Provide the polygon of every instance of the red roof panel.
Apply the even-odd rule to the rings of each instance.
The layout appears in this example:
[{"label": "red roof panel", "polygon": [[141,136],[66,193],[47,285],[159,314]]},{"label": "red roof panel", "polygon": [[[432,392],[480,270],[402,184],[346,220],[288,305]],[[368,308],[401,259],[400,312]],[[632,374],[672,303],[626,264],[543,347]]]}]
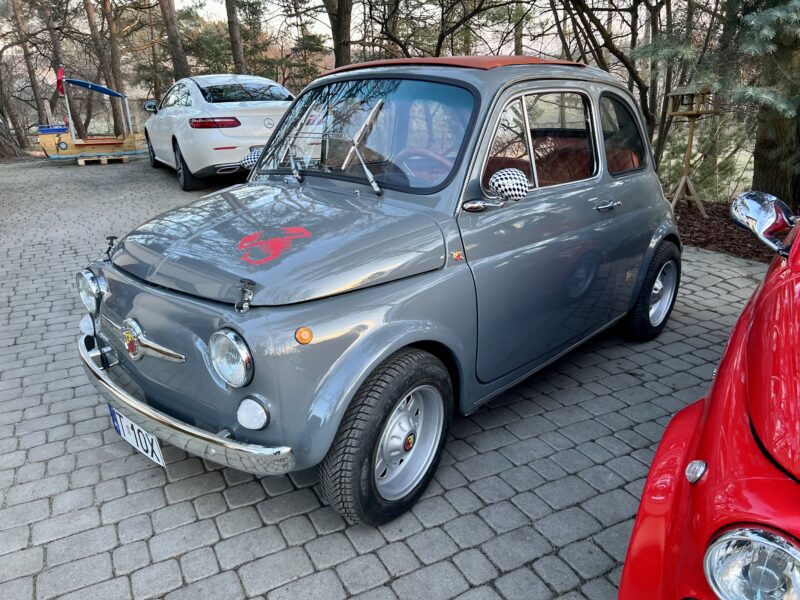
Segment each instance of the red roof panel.
[{"label": "red roof panel", "polygon": [[566,60],[548,59],[530,56],[451,56],[449,57],[431,57],[388,59],[372,61],[348,65],[334,69],[329,73],[338,73],[365,68],[389,66],[444,66],[487,70],[504,66],[523,65],[540,65],[545,64],[566,65],[580,67],[584,67],[584,64]]}]

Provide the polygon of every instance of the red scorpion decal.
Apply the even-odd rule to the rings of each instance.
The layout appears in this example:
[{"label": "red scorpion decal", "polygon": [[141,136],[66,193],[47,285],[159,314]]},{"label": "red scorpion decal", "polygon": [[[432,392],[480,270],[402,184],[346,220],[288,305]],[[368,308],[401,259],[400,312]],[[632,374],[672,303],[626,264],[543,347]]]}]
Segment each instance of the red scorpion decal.
[{"label": "red scorpion decal", "polygon": [[290,249],[292,245],[292,240],[312,237],[312,234],[306,229],[302,227],[282,227],[281,230],[287,234],[285,236],[266,239],[261,239],[263,232],[256,232],[246,236],[241,239],[238,245],[238,251],[245,251],[254,248],[264,255],[262,258],[253,258],[249,250],[240,258],[250,264],[259,265],[277,259],[283,252]]}]

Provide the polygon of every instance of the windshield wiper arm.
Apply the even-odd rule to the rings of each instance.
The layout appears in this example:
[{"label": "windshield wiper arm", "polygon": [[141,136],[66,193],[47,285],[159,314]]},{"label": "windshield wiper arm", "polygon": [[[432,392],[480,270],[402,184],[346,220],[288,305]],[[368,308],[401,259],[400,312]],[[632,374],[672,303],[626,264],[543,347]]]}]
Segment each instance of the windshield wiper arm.
[{"label": "windshield wiper arm", "polygon": [[364,136],[367,134],[371,127],[373,122],[384,103],[383,99],[379,99],[373,107],[362,125],[356,134],[352,141],[352,146],[345,157],[342,163],[341,170],[345,170],[349,165],[356,148],[361,142]]},{"label": "windshield wiper arm", "polygon": [[302,183],[304,178],[300,172],[296,164],[294,156],[294,138],[289,142],[288,155],[292,175],[297,179],[298,183]]},{"label": "windshield wiper arm", "polygon": [[353,139],[351,148],[359,160],[361,164],[368,182],[374,191],[379,196],[383,194],[382,190],[376,181],[357,147],[357,142]]}]

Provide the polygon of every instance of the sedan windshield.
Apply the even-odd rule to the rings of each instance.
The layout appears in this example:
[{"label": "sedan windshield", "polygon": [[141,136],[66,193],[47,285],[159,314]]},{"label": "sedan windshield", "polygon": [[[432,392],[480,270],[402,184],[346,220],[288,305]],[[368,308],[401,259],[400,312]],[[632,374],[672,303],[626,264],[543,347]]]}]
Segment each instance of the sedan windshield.
[{"label": "sedan windshield", "polygon": [[336,82],[309,90],[300,97],[279,129],[272,137],[259,168],[260,172],[288,171],[300,175],[337,176],[368,181],[372,176],[379,186],[421,189],[435,188],[446,181],[453,170],[465,142],[474,106],[473,94],[460,86],[436,82],[401,79],[362,79]]}]

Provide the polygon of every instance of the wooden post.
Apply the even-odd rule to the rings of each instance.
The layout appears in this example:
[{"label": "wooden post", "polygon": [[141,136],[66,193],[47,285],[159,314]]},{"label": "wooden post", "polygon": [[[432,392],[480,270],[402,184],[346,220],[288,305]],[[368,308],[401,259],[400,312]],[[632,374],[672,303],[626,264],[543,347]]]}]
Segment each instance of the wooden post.
[{"label": "wooden post", "polygon": [[683,162],[682,176],[670,192],[671,198],[671,207],[675,208],[679,200],[684,199],[693,201],[705,219],[708,217],[707,213],[700,198],[697,196],[696,191],[689,177],[693,141],[696,124],[697,116],[689,116],[689,123],[686,149]]}]

